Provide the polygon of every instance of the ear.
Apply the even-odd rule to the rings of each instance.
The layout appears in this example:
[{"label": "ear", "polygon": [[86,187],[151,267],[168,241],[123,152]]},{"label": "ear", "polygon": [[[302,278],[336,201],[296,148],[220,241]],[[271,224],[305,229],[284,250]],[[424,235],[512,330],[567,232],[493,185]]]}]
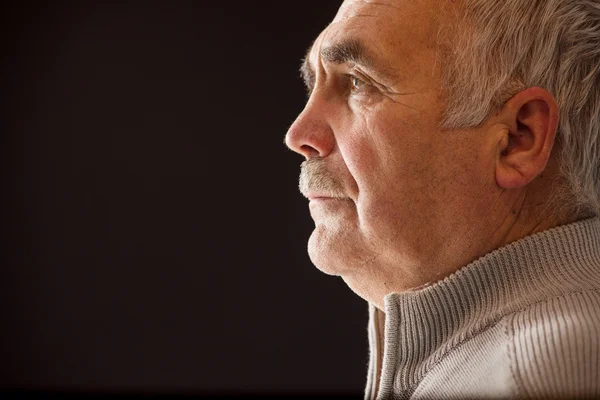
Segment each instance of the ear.
[{"label": "ear", "polygon": [[522,187],[528,184],[545,169],[553,147],[558,127],[558,106],[554,97],[547,91],[538,87],[533,87],[520,92],[514,96],[503,106],[498,115],[499,120],[504,128],[498,149],[496,168],[496,181],[499,186],[506,189],[513,189]]}]

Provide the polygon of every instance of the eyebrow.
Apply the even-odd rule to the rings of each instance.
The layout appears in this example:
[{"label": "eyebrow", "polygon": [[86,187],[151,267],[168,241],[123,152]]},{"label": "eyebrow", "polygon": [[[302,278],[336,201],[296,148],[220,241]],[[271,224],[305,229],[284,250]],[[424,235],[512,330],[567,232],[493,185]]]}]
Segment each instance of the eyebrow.
[{"label": "eyebrow", "polygon": [[372,58],[368,56],[365,46],[359,40],[347,40],[321,49],[320,54],[323,61],[338,64],[342,64],[352,62],[370,67],[373,63]]},{"label": "eyebrow", "polygon": [[[374,57],[368,52],[366,47],[358,40],[352,38],[347,40],[333,44],[320,50],[320,57],[325,62],[336,64],[354,63],[362,66],[368,69],[380,70],[375,67],[376,63]],[[309,91],[312,91],[315,81],[315,71],[311,66],[309,60],[309,56],[312,50],[313,46],[311,45],[304,58],[300,69],[301,75]]]}]

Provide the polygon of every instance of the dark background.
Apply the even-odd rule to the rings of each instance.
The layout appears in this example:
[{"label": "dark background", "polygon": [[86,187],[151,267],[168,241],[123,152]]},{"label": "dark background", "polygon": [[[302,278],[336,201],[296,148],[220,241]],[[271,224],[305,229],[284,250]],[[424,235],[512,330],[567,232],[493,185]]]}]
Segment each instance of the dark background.
[{"label": "dark background", "polygon": [[0,290],[0,389],[7,390],[209,394],[362,394],[367,368],[367,305],[339,279],[322,274],[310,263],[305,247],[313,226],[306,201],[296,189],[301,157],[283,146],[284,133],[304,106],[305,92],[297,71],[305,50],[334,16],[340,0],[266,1],[143,1],[3,2],[1,7],[2,63],[2,231]]}]

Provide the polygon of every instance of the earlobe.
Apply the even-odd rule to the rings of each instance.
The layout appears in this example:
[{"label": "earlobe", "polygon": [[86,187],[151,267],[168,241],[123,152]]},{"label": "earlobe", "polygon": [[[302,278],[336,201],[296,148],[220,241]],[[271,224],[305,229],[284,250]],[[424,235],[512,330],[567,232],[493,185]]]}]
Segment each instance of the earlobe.
[{"label": "earlobe", "polygon": [[506,189],[513,189],[524,187],[542,173],[548,162],[553,147],[558,125],[558,107],[556,101],[552,95],[544,89],[535,87],[527,89],[513,96],[503,107],[499,114],[499,118],[504,126],[498,145],[496,172],[496,180],[499,187]]},{"label": "earlobe", "polygon": [[[499,187],[506,189],[514,189],[523,186],[525,181],[524,177],[520,172],[520,168],[515,168],[514,162],[515,162],[514,158],[511,154],[513,153],[511,135],[508,129],[506,129],[504,135],[502,136],[499,144],[498,157],[496,168],[496,180]],[[510,156],[512,159],[508,160]]]}]

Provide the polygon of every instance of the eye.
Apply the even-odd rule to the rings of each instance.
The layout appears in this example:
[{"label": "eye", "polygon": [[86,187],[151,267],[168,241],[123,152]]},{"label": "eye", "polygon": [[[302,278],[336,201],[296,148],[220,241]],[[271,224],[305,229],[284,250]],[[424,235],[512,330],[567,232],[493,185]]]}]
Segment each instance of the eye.
[{"label": "eye", "polygon": [[353,74],[348,75],[349,80],[348,82],[350,94],[355,96],[372,95],[374,92],[374,86],[367,80],[357,76]]},{"label": "eye", "polygon": [[351,76],[350,79],[351,77],[352,90],[355,91],[359,91],[364,89],[364,86],[366,86],[366,82],[355,76]]}]

